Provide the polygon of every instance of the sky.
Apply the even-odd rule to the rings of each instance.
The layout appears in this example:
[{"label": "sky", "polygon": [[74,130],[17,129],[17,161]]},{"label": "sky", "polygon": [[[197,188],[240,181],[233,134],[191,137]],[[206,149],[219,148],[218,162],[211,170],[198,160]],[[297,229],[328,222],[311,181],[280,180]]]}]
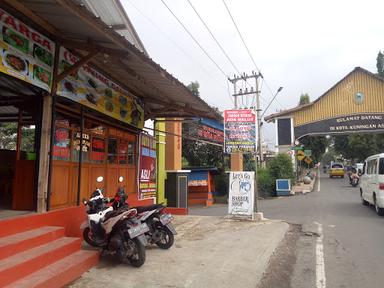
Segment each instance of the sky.
[{"label": "sky", "polygon": [[[383,19],[384,1],[375,0],[351,1],[324,0],[320,1],[302,0],[224,0],[233,18],[256,65],[256,68],[232,21],[222,0],[163,0],[213,60],[217,64],[213,63],[176,20],[161,0],[120,0],[150,57],[187,86],[192,81],[200,82],[200,96],[209,104],[222,110],[234,108],[233,97],[233,86],[226,78],[241,73],[250,74],[254,71],[261,71],[265,79],[261,83],[261,110],[266,115],[297,106],[301,94],[308,93],[312,102],[358,66],[376,73],[376,59],[378,52],[384,50],[384,23]],[[227,59],[189,3],[192,4],[234,64]],[[275,133],[271,126],[264,126],[265,142],[273,142]],[[266,108],[279,87],[284,87],[266,112]],[[239,100],[239,106],[251,106],[251,98]]]}]

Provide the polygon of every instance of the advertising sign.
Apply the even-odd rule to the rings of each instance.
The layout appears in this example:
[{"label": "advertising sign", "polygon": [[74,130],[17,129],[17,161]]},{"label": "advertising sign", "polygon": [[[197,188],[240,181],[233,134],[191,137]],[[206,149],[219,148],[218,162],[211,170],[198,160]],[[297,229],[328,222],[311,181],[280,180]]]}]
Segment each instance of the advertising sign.
[{"label": "advertising sign", "polygon": [[0,8],[0,71],[6,74],[32,84],[45,90],[51,91],[54,54],[55,50],[55,43],[29,27]]},{"label": "advertising sign", "polygon": [[[144,126],[144,111],[143,106],[138,99],[128,96],[128,92],[105,76],[86,64],[68,76],[58,84],[57,94],[72,100],[114,118],[134,126],[142,129]],[[60,49],[59,68],[60,73],[77,62],[78,58],[63,47]]]},{"label": "advertising sign", "polygon": [[229,189],[228,210],[228,214],[232,215],[251,216],[253,212],[254,194],[254,172],[248,172],[242,171],[240,172],[230,172]]},{"label": "advertising sign", "polygon": [[246,153],[252,153],[256,151],[256,119],[254,111],[250,109],[243,110],[224,110],[224,152],[227,153],[241,152]]},{"label": "advertising sign", "polygon": [[360,114],[347,115],[343,116],[334,118],[326,119],[307,124],[301,125],[294,128],[295,137],[298,138],[306,135],[319,134],[317,135],[340,134],[344,134],[364,132],[374,132],[376,133],[384,131],[384,113],[364,113]]},{"label": "advertising sign", "polygon": [[141,200],[156,197],[156,139],[150,135],[140,134],[140,152],[139,175],[139,199]]}]

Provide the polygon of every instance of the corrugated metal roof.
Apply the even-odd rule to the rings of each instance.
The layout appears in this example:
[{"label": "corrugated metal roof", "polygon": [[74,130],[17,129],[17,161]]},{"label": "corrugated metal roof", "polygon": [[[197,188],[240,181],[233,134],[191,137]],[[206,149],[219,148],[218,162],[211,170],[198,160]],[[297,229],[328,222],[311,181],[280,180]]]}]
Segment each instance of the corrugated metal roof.
[{"label": "corrugated metal roof", "polygon": [[[22,4],[40,18],[34,21],[42,20],[42,22],[51,24],[46,29],[53,34],[67,47],[81,55],[87,55],[89,51],[96,50],[101,52],[88,63],[105,72],[134,95],[143,99],[146,107],[146,119],[160,117],[202,117],[218,119],[223,118],[204,101],[200,98],[195,96],[178,80],[105,23],[86,7],[73,0],[23,0]],[[113,17],[111,10],[108,17]],[[7,1],[12,5],[14,1]]]},{"label": "corrugated metal roof", "polygon": [[119,0],[76,0],[81,4],[85,5],[89,11],[93,13],[96,17],[100,17],[103,22],[109,26],[115,31],[126,38],[127,40],[142,52],[148,55],[142,42],[140,39]]}]

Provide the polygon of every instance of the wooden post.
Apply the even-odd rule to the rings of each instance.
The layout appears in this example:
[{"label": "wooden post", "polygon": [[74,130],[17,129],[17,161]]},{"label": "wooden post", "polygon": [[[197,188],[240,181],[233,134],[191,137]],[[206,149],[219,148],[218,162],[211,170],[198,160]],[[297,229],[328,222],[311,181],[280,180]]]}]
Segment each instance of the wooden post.
[{"label": "wooden post", "polygon": [[18,120],[17,135],[16,152],[16,161],[20,160],[20,153],[22,137],[22,109],[19,108],[18,115]]},{"label": "wooden post", "polygon": [[230,157],[231,161],[231,171],[243,171],[243,154],[240,152],[236,152],[238,153],[232,153]]},{"label": "wooden post", "polygon": [[37,202],[37,212],[39,213],[46,212],[47,208],[48,179],[49,177],[49,164],[51,130],[52,112],[52,94],[46,93],[43,97],[43,103],[42,116],[40,145],[39,160],[39,169],[38,182],[37,189],[38,187]]}]

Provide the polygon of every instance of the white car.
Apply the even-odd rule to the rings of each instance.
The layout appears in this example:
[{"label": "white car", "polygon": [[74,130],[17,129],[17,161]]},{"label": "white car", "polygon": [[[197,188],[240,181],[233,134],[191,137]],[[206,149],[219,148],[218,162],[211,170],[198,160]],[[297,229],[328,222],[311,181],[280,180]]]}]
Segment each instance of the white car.
[{"label": "white car", "polygon": [[378,215],[384,216],[384,153],[373,155],[365,160],[360,181],[360,192],[363,205],[371,204],[375,206],[375,209]]}]

